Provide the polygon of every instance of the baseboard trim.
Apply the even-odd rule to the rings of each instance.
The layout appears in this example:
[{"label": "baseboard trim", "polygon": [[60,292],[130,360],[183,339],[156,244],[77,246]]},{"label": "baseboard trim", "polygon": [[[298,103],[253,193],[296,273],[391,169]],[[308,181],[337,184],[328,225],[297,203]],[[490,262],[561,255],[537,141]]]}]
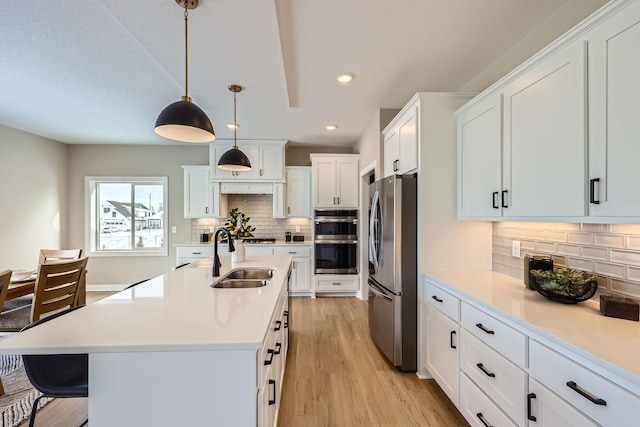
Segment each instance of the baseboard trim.
[{"label": "baseboard trim", "polygon": [[122,290],[126,288],[127,284],[87,284],[86,289],[87,292],[98,292],[113,291],[117,292]]}]

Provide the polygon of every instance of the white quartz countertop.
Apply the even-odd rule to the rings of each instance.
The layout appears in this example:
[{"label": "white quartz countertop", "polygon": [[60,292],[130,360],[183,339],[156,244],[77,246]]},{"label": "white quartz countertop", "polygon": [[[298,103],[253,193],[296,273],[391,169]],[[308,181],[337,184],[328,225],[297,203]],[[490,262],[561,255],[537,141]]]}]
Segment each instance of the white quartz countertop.
[{"label": "white quartz countertop", "polygon": [[23,354],[135,352],[146,351],[220,350],[259,349],[267,331],[280,293],[287,284],[287,275],[292,258],[288,256],[248,256],[245,262],[232,264],[229,256],[222,256],[221,277],[232,268],[257,267],[274,267],[276,272],[268,285],[259,288],[239,289],[214,289],[210,285],[221,278],[212,278],[211,258],[165,274],[127,290],[117,293],[78,310],[29,330],[14,335],[0,342],[0,353]]},{"label": "white quartz countertop", "polygon": [[599,310],[599,302],[590,300],[577,304],[562,304],[547,299],[535,291],[527,289],[521,280],[493,272],[429,272],[426,276],[445,288],[462,294],[469,299],[481,305],[499,310],[507,319],[534,332],[551,341],[563,345],[586,359],[603,366],[616,373],[628,381],[640,386],[640,322],[603,316]]},{"label": "white quartz countertop", "polygon": [[[276,240],[275,243],[245,243],[245,247],[262,246],[312,246],[312,241],[307,238],[306,237],[304,242],[286,242],[283,240]],[[206,246],[213,246],[214,242],[194,242],[190,243],[186,243],[174,244],[174,247],[183,247]],[[219,243],[219,248],[226,248],[226,243]]]}]

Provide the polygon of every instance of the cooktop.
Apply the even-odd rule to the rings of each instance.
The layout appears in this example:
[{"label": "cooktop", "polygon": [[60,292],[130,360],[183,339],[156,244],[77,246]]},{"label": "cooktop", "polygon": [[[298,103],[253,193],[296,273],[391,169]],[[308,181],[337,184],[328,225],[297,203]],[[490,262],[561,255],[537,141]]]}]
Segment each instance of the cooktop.
[{"label": "cooktop", "polygon": [[276,239],[274,238],[245,238],[243,239],[244,243],[253,244],[275,244]]}]

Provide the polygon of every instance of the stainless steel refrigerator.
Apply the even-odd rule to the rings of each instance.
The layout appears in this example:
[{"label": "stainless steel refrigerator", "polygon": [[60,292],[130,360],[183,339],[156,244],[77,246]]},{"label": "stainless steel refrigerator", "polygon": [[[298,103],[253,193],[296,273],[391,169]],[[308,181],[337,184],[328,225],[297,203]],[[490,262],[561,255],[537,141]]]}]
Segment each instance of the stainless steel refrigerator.
[{"label": "stainless steel refrigerator", "polygon": [[417,365],[417,175],[393,175],[370,184],[369,249],[369,272],[368,281],[369,289],[368,304],[370,333],[377,346],[392,364],[404,371],[416,371]]}]

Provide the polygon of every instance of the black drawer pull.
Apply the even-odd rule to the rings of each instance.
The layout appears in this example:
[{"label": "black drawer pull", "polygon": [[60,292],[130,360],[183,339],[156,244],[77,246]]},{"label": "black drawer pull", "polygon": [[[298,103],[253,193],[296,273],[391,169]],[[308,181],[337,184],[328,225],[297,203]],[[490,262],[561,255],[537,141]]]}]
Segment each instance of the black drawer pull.
[{"label": "black drawer pull", "polygon": [[593,204],[600,204],[600,201],[595,199],[595,183],[600,181],[600,179],[599,178],[595,178],[590,180],[590,203]]},{"label": "black drawer pull", "polygon": [[274,331],[279,331],[281,329],[282,321],[278,320],[275,322],[276,326],[274,327]]},{"label": "black drawer pull", "polygon": [[532,415],[532,400],[536,398],[536,394],[534,393],[529,393],[527,396],[527,416],[528,420],[533,421],[537,421],[536,417]]},{"label": "black drawer pull", "polygon": [[275,353],[273,349],[269,349],[267,350],[268,354],[267,359],[265,359],[264,364],[265,365],[270,365],[273,361],[274,353]]},{"label": "black drawer pull", "polygon": [[494,331],[489,329],[482,325],[482,323],[477,323],[476,326],[477,327],[486,333],[492,335],[496,333]]},{"label": "black drawer pull", "polygon": [[278,342],[275,346],[275,355],[279,355],[281,353],[282,345],[282,344]]},{"label": "black drawer pull", "polygon": [[492,425],[486,420],[481,412],[480,412],[476,414],[477,418],[482,422],[484,426],[488,427],[492,427]]},{"label": "black drawer pull", "polygon": [[571,389],[592,402],[597,405],[606,406],[607,402],[605,400],[596,397],[592,394],[578,386],[575,381],[570,381],[565,384]]},{"label": "black drawer pull", "polygon": [[482,363],[477,363],[476,366],[481,370],[489,377],[494,378],[496,377],[495,373],[493,373],[487,370]]},{"label": "black drawer pull", "polygon": [[192,255],[199,255],[202,253],[200,252],[192,252]]},{"label": "black drawer pull", "polygon": [[269,385],[273,385],[273,399],[269,399],[268,404],[270,405],[274,405],[276,402],[276,381],[274,380],[269,379],[268,382]]},{"label": "black drawer pull", "polygon": [[450,348],[454,349],[458,348],[454,345],[453,341],[453,338],[456,333],[456,331],[451,331],[450,334]]},{"label": "black drawer pull", "polygon": [[438,302],[441,303],[443,302],[443,300],[439,298],[435,295],[433,295],[432,298],[433,299]]},{"label": "black drawer pull", "polygon": [[283,313],[285,317],[284,327],[286,330],[289,326],[288,322],[289,320],[289,311],[284,311]]},{"label": "black drawer pull", "polygon": [[499,209],[498,200],[498,196],[499,192],[497,191],[492,193],[492,207],[495,209]]},{"label": "black drawer pull", "polygon": [[508,205],[505,199],[506,194],[507,196],[508,190],[503,190],[501,196],[501,204],[503,208],[508,208]]}]

